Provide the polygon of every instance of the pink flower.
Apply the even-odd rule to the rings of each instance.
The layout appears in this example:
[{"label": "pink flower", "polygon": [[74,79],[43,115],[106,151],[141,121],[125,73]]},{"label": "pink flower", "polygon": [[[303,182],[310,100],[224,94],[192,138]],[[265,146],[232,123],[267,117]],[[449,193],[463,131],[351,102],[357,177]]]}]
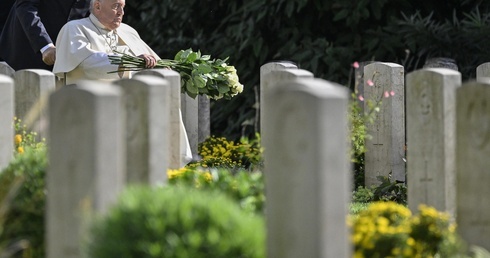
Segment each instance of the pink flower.
[{"label": "pink flower", "polygon": [[358,69],[359,68],[359,64],[356,60],[352,65],[353,68]]},{"label": "pink flower", "polygon": [[387,91],[384,92],[384,97],[386,98],[390,97],[390,93]]},{"label": "pink flower", "polygon": [[358,98],[360,101],[364,101],[364,99],[362,95],[359,95]]},{"label": "pink flower", "polygon": [[372,80],[368,79],[366,83],[367,83],[368,86],[374,86],[374,82]]},{"label": "pink flower", "polygon": [[390,95],[393,96],[395,95],[395,93],[392,89],[392,91],[390,91]]}]

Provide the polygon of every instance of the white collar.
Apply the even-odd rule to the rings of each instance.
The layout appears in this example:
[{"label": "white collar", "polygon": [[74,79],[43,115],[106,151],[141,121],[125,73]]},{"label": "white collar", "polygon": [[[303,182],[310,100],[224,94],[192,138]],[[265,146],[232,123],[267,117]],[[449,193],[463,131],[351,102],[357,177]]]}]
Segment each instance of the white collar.
[{"label": "white collar", "polygon": [[95,17],[96,16],[91,13],[88,18],[89,18],[92,23],[101,30],[107,33],[108,34],[110,34],[111,30],[108,29]]}]

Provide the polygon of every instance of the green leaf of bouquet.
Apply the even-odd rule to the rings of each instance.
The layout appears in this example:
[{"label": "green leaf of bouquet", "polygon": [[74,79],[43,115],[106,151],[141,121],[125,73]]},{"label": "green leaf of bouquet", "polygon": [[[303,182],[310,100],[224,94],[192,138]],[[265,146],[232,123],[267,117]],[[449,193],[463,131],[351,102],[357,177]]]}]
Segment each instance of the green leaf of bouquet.
[{"label": "green leaf of bouquet", "polygon": [[180,59],[178,60],[183,61],[187,61],[190,54],[193,52],[192,49],[188,49],[184,51],[183,51],[180,56]]},{"label": "green leaf of bouquet", "polygon": [[187,61],[189,62],[193,62],[199,58],[199,54],[195,52],[191,52],[188,56]]},{"label": "green leaf of bouquet", "polygon": [[201,63],[203,64],[199,64],[198,68],[197,68],[199,72],[203,74],[207,74],[213,71],[212,67],[206,63]]},{"label": "green leaf of bouquet", "polygon": [[206,61],[210,60],[210,55],[203,55],[201,58],[201,60]]},{"label": "green leaf of bouquet", "polygon": [[185,84],[187,92],[189,93],[196,94],[198,93],[198,88],[194,85],[193,80],[187,80]]},{"label": "green leaf of bouquet", "polygon": [[205,88],[206,86],[206,82],[207,82],[203,77],[199,76],[195,76],[193,77],[194,85],[198,88]]},{"label": "green leaf of bouquet", "polygon": [[184,52],[184,50],[181,50],[175,55],[174,60],[178,61],[182,60],[182,55]]},{"label": "green leaf of bouquet", "polygon": [[229,91],[229,87],[226,85],[221,84],[219,85],[218,86],[218,91],[221,93],[227,93]]}]

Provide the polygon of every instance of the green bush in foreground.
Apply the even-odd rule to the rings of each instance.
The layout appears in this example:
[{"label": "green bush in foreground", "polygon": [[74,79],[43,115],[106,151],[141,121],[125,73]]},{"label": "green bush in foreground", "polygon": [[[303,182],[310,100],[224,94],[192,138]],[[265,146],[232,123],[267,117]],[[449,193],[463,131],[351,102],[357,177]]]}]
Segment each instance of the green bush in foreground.
[{"label": "green bush in foreground", "polygon": [[23,153],[17,154],[8,167],[0,173],[0,200],[4,200],[12,187],[19,182],[18,179],[21,179],[19,188],[14,196],[9,202],[8,208],[5,214],[3,225],[3,229],[0,235],[0,242],[7,245],[11,245],[23,241],[29,244],[27,250],[21,257],[33,257],[38,258],[45,257],[44,238],[44,218],[46,194],[45,193],[45,178],[47,164],[46,149],[42,147],[37,149],[27,147]]},{"label": "green bush in foreground", "polygon": [[242,210],[230,199],[221,193],[214,191],[197,190],[192,188],[170,186],[158,188],[152,188],[139,186],[129,188],[121,195],[117,204],[109,211],[108,215],[96,220],[91,231],[91,240],[87,247],[88,257],[99,258],[151,257],[214,258],[246,258],[265,257],[265,239],[264,224],[262,218]]}]

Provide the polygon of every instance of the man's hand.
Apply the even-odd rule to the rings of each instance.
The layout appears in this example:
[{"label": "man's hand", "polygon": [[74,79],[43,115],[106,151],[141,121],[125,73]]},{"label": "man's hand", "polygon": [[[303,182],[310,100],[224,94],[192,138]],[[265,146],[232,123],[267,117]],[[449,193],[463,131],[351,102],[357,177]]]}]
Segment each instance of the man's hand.
[{"label": "man's hand", "polygon": [[49,65],[53,65],[56,59],[56,48],[53,46],[46,49],[42,55],[42,59],[45,64]]},{"label": "man's hand", "polygon": [[156,66],[157,62],[156,58],[154,57],[155,56],[144,54],[137,56],[143,58],[146,62],[146,68],[152,68]]}]

